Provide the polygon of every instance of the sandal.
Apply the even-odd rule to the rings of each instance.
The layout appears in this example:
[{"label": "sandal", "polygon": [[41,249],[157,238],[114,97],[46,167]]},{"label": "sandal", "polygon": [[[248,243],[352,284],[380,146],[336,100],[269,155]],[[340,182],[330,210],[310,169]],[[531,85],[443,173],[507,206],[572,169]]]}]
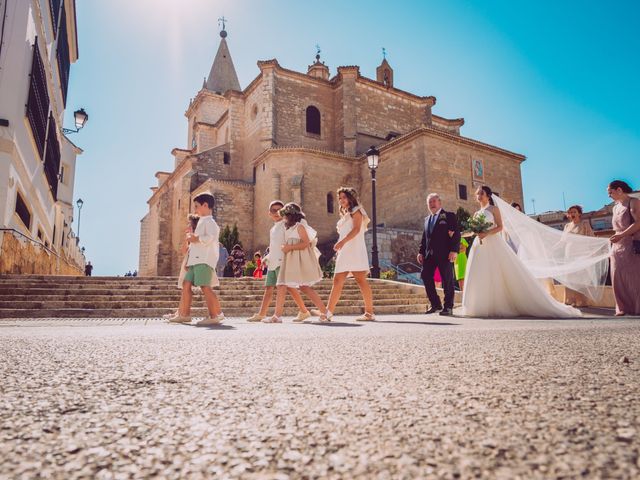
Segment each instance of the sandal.
[{"label": "sandal", "polygon": [[265,318],[260,321],[263,323],[282,323],[282,318],[275,315],[273,315],[273,316],[269,318]]},{"label": "sandal", "polygon": [[360,316],[355,319],[357,321],[365,322],[366,321],[375,321],[375,316],[374,314],[369,312],[365,312],[364,314]]}]

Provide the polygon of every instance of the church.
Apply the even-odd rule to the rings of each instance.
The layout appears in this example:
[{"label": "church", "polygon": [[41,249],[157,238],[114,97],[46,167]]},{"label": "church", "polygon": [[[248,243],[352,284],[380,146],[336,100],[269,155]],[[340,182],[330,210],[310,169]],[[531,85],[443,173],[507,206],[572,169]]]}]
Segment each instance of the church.
[{"label": "church", "polygon": [[275,59],[256,62],[260,72],[245,89],[240,86],[223,27],[218,50],[208,76],[185,112],[188,123],[188,148],[174,148],[171,152],[175,159],[173,172],[156,172],[157,182],[148,201],[148,212],[141,221],[139,275],[178,275],[186,218],[192,207],[192,198],[203,192],[211,192],[215,198],[214,218],[221,227],[237,225],[242,243],[249,255],[268,246],[271,222],[267,215],[268,205],[274,199],[298,202],[318,234],[320,244],[329,244],[337,239],[335,227],[339,213],[335,191],[342,185],[358,189],[364,208],[371,211],[371,177],[365,153],[371,145],[380,150],[379,166],[376,173],[377,223],[389,228],[419,230],[426,214],[426,195],[430,192],[439,192],[447,208],[454,211],[460,206],[472,212],[476,207],[472,192],[479,185],[488,184],[507,201],[523,203],[521,166],[525,156],[460,135],[463,118],[444,118],[433,113],[436,97],[420,96],[395,87],[394,71],[385,57],[376,69],[375,78],[366,77],[357,66],[339,66],[334,76],[318,55],[305,74],[285,68]]}]

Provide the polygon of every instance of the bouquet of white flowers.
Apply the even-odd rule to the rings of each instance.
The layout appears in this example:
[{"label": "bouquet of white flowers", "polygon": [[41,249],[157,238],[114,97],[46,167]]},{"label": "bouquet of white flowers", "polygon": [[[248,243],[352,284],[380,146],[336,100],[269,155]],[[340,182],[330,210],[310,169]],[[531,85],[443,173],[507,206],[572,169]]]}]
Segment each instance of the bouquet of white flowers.
[{"label": "bouquet of white flowers", "polygon": [[[482,213],[469,218],[466,222],[463,223],[463,228],[465,229],[465,233],[474,234],[476,235],[480,233],[483,233],[490,229],[493,225],[492,223],[487,221],[486,216]],[[480,244],[482,244],[482,240],[480,238]],[[470,235],[463,235],[466,236],[472,236]]]}]

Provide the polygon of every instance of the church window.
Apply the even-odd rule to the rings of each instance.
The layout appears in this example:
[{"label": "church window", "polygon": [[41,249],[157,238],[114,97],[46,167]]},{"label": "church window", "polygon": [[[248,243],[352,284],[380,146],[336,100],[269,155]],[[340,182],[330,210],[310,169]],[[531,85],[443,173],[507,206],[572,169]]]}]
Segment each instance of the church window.
[{"label": "church window", "polygon": [[223,152],[223,163],[227,165],[231,164],[230,163],[230,152]]},{"label": "church window", "polygon": [[28,208],[26,203],[20,194],[20,192],[16,192],[16,213],[24,225],[27,229],[31,230],[31,213]]},{"label": "church window", "polygon": [[326,197],[327,211],[327,213],[331,214],[334,213],[334,197],[332,192],[328,192]]},{"label": "church window", "polygon": [[258,110],[257,104],[256,106],[254,103],[251,114],[251,119],[254,120],[257,118]]},{"label": "church window", "polygon": [[467,190],[467,186],[462,184],[459,184],[458,187],[458,196],[460,200],[467,200],[468,198]]},{"label": "church window", "polygon": [[321,135],[321,118],[320,111],[314,106],[309,106],[306,110],[306,132],[317,135]]}]

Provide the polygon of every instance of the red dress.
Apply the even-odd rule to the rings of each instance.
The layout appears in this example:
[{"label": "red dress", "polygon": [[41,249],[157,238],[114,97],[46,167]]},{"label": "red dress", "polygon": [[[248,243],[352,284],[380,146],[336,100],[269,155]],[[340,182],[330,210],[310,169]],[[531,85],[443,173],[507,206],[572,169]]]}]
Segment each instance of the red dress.
[{"label": "red dress", "polygon": [[263,278],[262,263],[261,259],[259,258],[257,259],[256,260],[256,269],[254,270],[253,277],[256,278],[261,279]]}]

